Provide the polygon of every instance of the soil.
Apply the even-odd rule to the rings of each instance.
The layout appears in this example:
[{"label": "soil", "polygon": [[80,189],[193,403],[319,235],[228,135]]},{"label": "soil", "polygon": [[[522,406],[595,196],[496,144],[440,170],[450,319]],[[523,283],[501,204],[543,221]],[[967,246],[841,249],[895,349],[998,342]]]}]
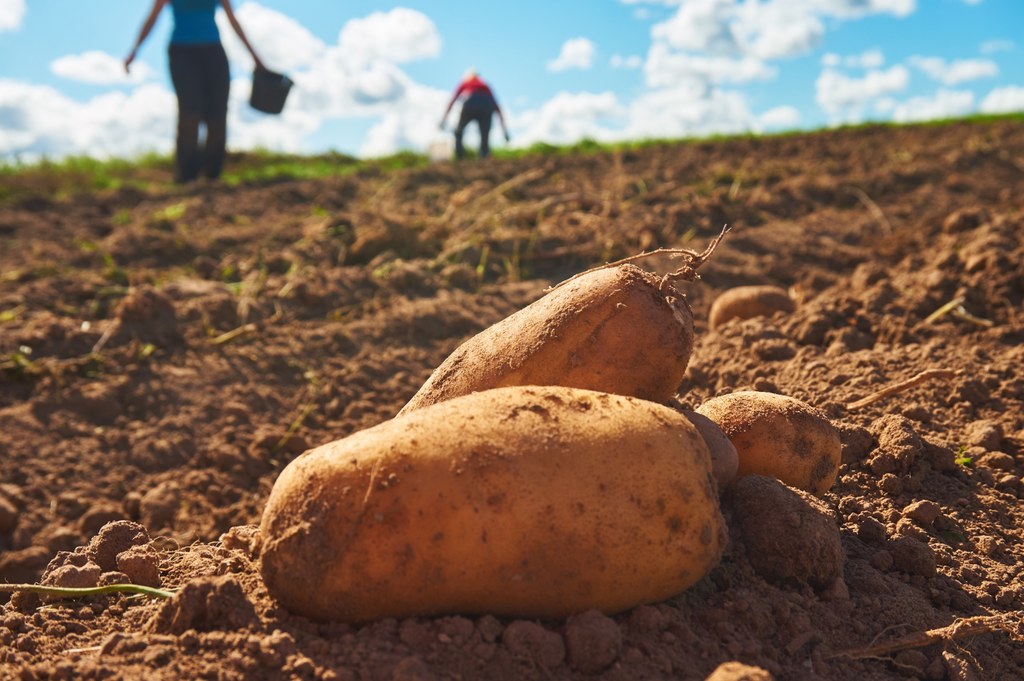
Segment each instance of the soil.
[{"label": "soil", "polygon": [[[67,196],[27,186],[0,211],[0,582],[87,586],[131,581],[174,591],[172,599],[117,593],[61,601],[21,592],[8,599],[0,615],[0,678],[21,679],[695,679],[714,678],[1008,680],[1024,677],[1024,409],[1024,211],[1024,125],[1006,120],[899,128],[871,127],[799,135],[652,145],[629,150],[466,162],[387,172],[371,169],[334,179],[108,190]],[[543,295],[545,288],[591,266],[660,247],[703,249],[727,223],[732,230],[685,291],[696,317],[696,348],[674,404],[690,410],[715,395],[746,389],[789,394],[824,411],[843,435],[843,463],[835,486],[818,501],[765,479],[722,495],[731,538],[721,563],[693,588],[671,599],[608,616],[591,610],[560,622],[499,618],[485,614],[424,617],[354,626],[292,617],[266,594],[255,561],[261,509],[278,472],[300,452],[392,418],[442,360],[463,340]],[[785,286],[799,301],[796,311],[707,326],[710,304],[723,290],[749,284]],[[855,402],[926,370],[949,370],[863,407]],[[661,255],[641,262],[653,272],[670,272],[680,261]],[[789,533],[779,552],[761,534]]]}]

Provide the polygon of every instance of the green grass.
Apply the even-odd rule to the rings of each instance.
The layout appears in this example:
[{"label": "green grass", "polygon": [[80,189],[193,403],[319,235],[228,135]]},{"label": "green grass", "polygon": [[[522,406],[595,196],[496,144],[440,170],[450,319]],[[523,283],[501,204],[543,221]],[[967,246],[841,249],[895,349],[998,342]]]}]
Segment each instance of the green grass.
[{"label": "green grass", "polygon": [[[15,161],[0,161],[0,204],[32,196],[43,196],[57,201],[80,193],[94,193],[130,187],[144,192],[173,190],[173,159],[170,155],[149,154],[137,158],[101,160],[85,157],[68,157],[59,161],[45,160],[33,163],[23,163]],[[331,153],[307,156],[256,150],[229,154],[221,180],[229,185],[255,184],[280,180],[313,179],[348,175],[361,172],[391,171],[404,168],[422,167],[430,163],[427,155],[405,151],[381,158],[359,159],[341,153]]]},{"label": "green grass", "polygon": [[[26,163],[15,161],[0,161],[0,204],[25,198],[42,196],[56,201],[81,193],[93,193],[131,188],[144,192],[173,190],[173,158],[153,153],[130,159],[101,160],[80,156]],[[361,159],[335,152],[316,155],[301,155],[255,150],[229,154],[222,180],[229,185],[270,182],[282,180],[329,178],[367,172],[374,173],[424,167],[430,162],[426,154],[404,151],[385,157]],[[539,143],[520,149],[500,148],[493,151],[494,158],[518,159],[558,155],[588,155],[611,152],[755,138],[808,136],[860,129],[908,127],[897,123],[870,122],[831,129],[793,130],[765,135],[750,133],[689,138],[646,139],[605,143],[589,139],[562,146]],[[964,123],[988,123],[1000,121],[1024,121],[1024,113],[999,115],[977,115],[964,118],[936,120],[911,125],[933,127]]]}]

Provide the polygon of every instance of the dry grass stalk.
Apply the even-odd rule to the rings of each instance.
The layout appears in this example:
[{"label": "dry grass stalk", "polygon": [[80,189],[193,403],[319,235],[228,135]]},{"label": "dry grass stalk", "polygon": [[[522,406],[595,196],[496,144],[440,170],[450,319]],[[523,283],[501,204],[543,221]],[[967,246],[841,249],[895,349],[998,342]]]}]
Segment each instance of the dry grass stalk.
[{"label": "dry grass stalk", "polygon": [[983,634],[1001,631],[1018,641],[1022,640],[1021,625],[1019,618],[1015,621],[1009,614],[973,617],[957,620],[947,626],[920,632],[915,632],[892,640],[879,643],[872,643],[865,647],[845,649],[830,655],[828,659],[843,657],[862,659],[885,655],[909,649],[920,648],[939,642],[950,642]]},{"label": "dry grass stalk", "polygon": [[725,225],[720,233],[709,245],[704,251],[699,253],[688,249],[678,248],[660,248],[647,252],[637,254],[612,262],[597,266],[576,274],[569,278],[547,289],[546,293],[556,289],[578,278],[595,271],[615,267],[658,255],[667,255],[671,257],[684,257],[688,259],[684,265],[662,277],[662,287],[667,282],[679,280],[692,281],[697,278],[697,270],[712,254],[726,234],[730,231],[728,225]]},{"label": "dry grass stalk", "polygon": [[909,379],[886,387],[861,399],[847,404],[846,410],[855,410],[869,405],[893,395],[901,393],[915,386],[935,378],[950,380],[960,373],[956,370],[940,369],[928,369],[920,372]]}]

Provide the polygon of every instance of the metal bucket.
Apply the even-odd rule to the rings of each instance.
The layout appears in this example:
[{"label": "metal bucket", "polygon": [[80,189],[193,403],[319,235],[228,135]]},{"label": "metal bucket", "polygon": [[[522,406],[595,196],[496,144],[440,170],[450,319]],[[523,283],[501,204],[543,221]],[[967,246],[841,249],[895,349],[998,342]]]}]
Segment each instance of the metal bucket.
[{"label": "metal bucket", "polygon": [[250,99],[250,105],[256,110],[270,114],[279,114],[283,109],[286,100],[293,83],[291,79],[284,75],[264,69],[257,68],[253,73],[252,88]]}]

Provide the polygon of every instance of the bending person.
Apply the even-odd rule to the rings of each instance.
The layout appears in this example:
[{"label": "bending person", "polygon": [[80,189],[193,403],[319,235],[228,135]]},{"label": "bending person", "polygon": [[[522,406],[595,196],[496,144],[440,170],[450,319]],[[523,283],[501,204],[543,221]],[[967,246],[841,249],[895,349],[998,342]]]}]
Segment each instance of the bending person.
[{"label": "bending person", "polygon": [[[170,73],[178,103],[178,119],[176,141],[176,181],[183,183],[197,179],[200,175],[216,179],[222,172],[225,156],[228,97],[230,80],[227,57],[222,45],[215,17],[217,6],[223,7],[230,24],[252,56],[257,68],[264,69],[263,64],[251,46],[234,14],[230,0],[155,0],[124,66],[127,73],[139,48],[149,35],[162,9],[169,3],[175,20],[168,51]],[[205,127],[204,143],[200,143],[200,125]]]},{"label": "bending person", "polygon": [[446,118],[457,100],[463,99],[460,117],[454,132],[456,158],[465,158],[465,149],[463,143],[463,133],[470,122],[476,122],[480,135],[480,156],[485,159],[490,152],[489,137],[493,114],[497,113],[506,141],[510,139],[504,116],[490,87],[471,69],[466,73],[452,97],[441,120],[440,128],[444,129]]}]

